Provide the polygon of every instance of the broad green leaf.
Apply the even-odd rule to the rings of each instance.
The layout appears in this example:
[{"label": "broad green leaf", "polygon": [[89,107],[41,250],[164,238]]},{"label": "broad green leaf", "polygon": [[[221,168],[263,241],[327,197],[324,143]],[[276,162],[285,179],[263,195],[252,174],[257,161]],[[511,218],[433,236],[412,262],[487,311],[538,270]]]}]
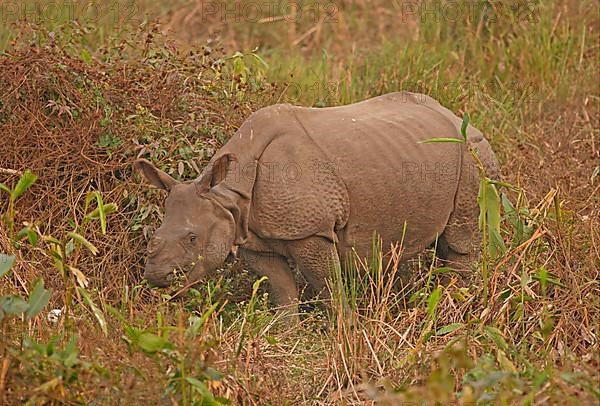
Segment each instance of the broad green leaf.
[{"label": "broad green leaf", "polygon": [[65,366],[69,367],[73,367],[79,363],[78,357],[79,351],[77,344],[77,340],[76,336],[72,336],[64,350],[59,352],[60,358]]},{"label": "broad green leaf", "polygon": [[91,298],[87,290],[81,287],[76,288],[84,299],[87,304],[90,308],[100,327],[105,335],[108,335],[107,323],[103,313],[95,304]]},{"label": "broad green leaf", "polygon": [[28,170],[26,170],[19,180],[17,184],[11,193],[11,197],[12,201],[16,201],[37,179],[38,177],[32,173]]},{"label": "broad green leaf", "polygon": [[151,354],[159,351],[165,349],[170,349],[172,346],[167,340],[162,337],[152,333],[147,332],[143,332],[137,339],[137,345],[144,351]]},{"label": "broad green leaf", "polygon": [[464,140],[457,138],[448,138],[443,137],[439,138],[433,138],[418,142],[420,143],[418,144],[440,143],[464,143]]},{"label": "broad green leaf", "polygon": [[7,274],[10,270],[12,267],[14,263],[16,258],[14,255],[0,254],[0,278]]},{"label": "broad green leaf", "polygon": [[435,335],[438,336],[442,336],[463,328],[466,325],[463,323],[454,323],[447,325],[440,328],[436,331]]},{"label": "broad green leaf", "polygon": [[32,291],[29,296],[29,306],[26,312],[26,319],[30,320],[42,311],[42,310],[48,303],[51,297],[51,291],[44,288],[44,280],[40,278],[36,282]]},{"label": "broad green leaf", "polygon": [[18,296],[11,295],[3,297],[3,301],[1,305],[4,312],[9,315],[16,315],[24,313],[28,309],[29,305],[25,300]]},{"label": "broad green leaf", "polygon": [[83,245],[94,255],[98,254],[98,249],[91,243],[89,241],[79,234],[74,232],[68,232],[67,235]]},{"label": "broad green leaf", "polygon": [[464,114],[461,126],[461,135],[462,135],[465,142],[467,141],[467,131],[470,120],[469,114],[465,112],[465,114]]},{"label": "broad green leaf", "polygon": [[506,252],[506,247],[503,239],[500,235],[498,231],[493,229],[489,229],[490,245],[491,253],[493,256],[500,255],[504,255]]}]

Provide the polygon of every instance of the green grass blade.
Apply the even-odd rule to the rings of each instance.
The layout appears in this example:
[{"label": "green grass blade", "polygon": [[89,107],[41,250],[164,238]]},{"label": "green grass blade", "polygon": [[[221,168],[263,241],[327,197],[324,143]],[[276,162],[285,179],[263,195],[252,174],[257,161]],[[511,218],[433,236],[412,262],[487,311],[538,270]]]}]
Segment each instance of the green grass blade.
[{"label": "green grass blade", "polygon": [[433,138],[418,142],[420,143],[418,144],[440,143],[464,143],[464,140],[456,138],[442,137],[440,138]]},{"label": "green grass blade", "polygon": [[73,232],[68,232],[67,235],[83,245],[84,246],[94,255],[97,255],[98,251],[98,249],[90,242],[84,237],[77,233]]},{"label": "green grass blade", "polygon": [[108,328],[107,323],[105,317],[103,313],[95,304],[91,298],[87,290],[81,287],[77,287],[78,291],[84,299],[87,304],[90,308],[100,327],[105,336],[109,335],[108,334]]},{"label": "green grass blade", "polygon": [[465,142],[467,141],[467,130],[470,120],[469,114],[465,112],[463,118],[463,120],[461,126],[461,134]]}]

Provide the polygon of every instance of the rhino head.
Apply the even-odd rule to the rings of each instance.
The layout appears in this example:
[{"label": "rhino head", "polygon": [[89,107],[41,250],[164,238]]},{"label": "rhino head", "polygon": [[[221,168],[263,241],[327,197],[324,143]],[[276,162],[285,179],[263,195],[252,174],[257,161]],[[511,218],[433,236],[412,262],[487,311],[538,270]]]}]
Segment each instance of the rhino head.
[{"label": "rhino head", "polygon": [[154,234],[148,246],[148,255],[145,268],[144,276],[153,286],[166,287],[172,282],[175,272],[183,272],[186,276],[189,284],[195,283],[222,265],[232,251],[235,237],[235,221],[232,212],[213,195],[212,189],[224,179],[229,162],[233,157],[226,155],[219,159],[197,180],[185,182],[178,182],[166,173],[156,168],[148,160],[140,159],[135,162],[136,167],[152,185],[168,192],[163,222]]}]

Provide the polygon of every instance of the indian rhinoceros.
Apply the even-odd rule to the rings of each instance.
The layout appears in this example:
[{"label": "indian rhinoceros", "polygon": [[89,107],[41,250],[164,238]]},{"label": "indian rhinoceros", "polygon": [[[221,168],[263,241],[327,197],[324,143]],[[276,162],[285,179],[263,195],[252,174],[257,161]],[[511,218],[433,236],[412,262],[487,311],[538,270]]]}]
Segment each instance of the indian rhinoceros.
[{"label": "indian rhinoceros", "polygon": [[[176,269],[185,271],[190,282],[198,281],[223,264],[232,250],[237,250],[249,267],[268,278],[273,303],[296,310],[299,292],[294,272],[299,272],[313,294],[326,291],[326,282],[334,265],[346,262],[353,252],[365,258],[372,251],[374,233],[378,233],[385,248],[401,240],[404,259],[411,258],[436,242],[442,259],[467,267],[476,257],[479,245],[477,192],[479,183],[478,169],[463,143],[422,143],[426,140],[439,137],[461,139],[461,119],[428,96],[405,92],[384,95],[342,107],[310,108],[279,104],[261,109],[250,116],[224,146],[219,149],[199,177],[194,181],[179,182],[141,158],[135,164],[153,185],[168,191],[164,220],[149,243],[145,279],[157,286],[168,286]],[[471,126],[467,128],[468,143],[477,150],[489,177],[498,176],[498,164],[489,144],[478,130]]]}]

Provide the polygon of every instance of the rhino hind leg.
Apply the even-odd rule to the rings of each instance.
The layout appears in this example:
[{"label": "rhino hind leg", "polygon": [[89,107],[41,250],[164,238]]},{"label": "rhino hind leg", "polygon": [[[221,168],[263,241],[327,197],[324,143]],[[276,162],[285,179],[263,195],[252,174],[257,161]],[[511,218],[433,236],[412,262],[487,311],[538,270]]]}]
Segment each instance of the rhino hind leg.
[{"label": "rhino hind leg", "polygon": [[290,322],[295,322],[299,320],[298,297],[299,299],[297,284],[293,273],[286,259],[278,254],[270,253],[262,253],[246,250],[242,250],[241,256],[248,266],[260,275],[268,278],[270,298],[274,305],[281,308],[281,310],[287,313]]},{"label": "rhino hind leg", "polygon": [[455,198],[454,209],[450,216],[439,242],[439,253],[441,258],[446,261],[448,265],[459,270],[470,270],[472,266],[478,259],[480,248],[481,237],[478,226],[479,209],[477,199],[480,179],[477,170],[474,165],[472,157],[465,151],[462,161],[461,175]]}]

